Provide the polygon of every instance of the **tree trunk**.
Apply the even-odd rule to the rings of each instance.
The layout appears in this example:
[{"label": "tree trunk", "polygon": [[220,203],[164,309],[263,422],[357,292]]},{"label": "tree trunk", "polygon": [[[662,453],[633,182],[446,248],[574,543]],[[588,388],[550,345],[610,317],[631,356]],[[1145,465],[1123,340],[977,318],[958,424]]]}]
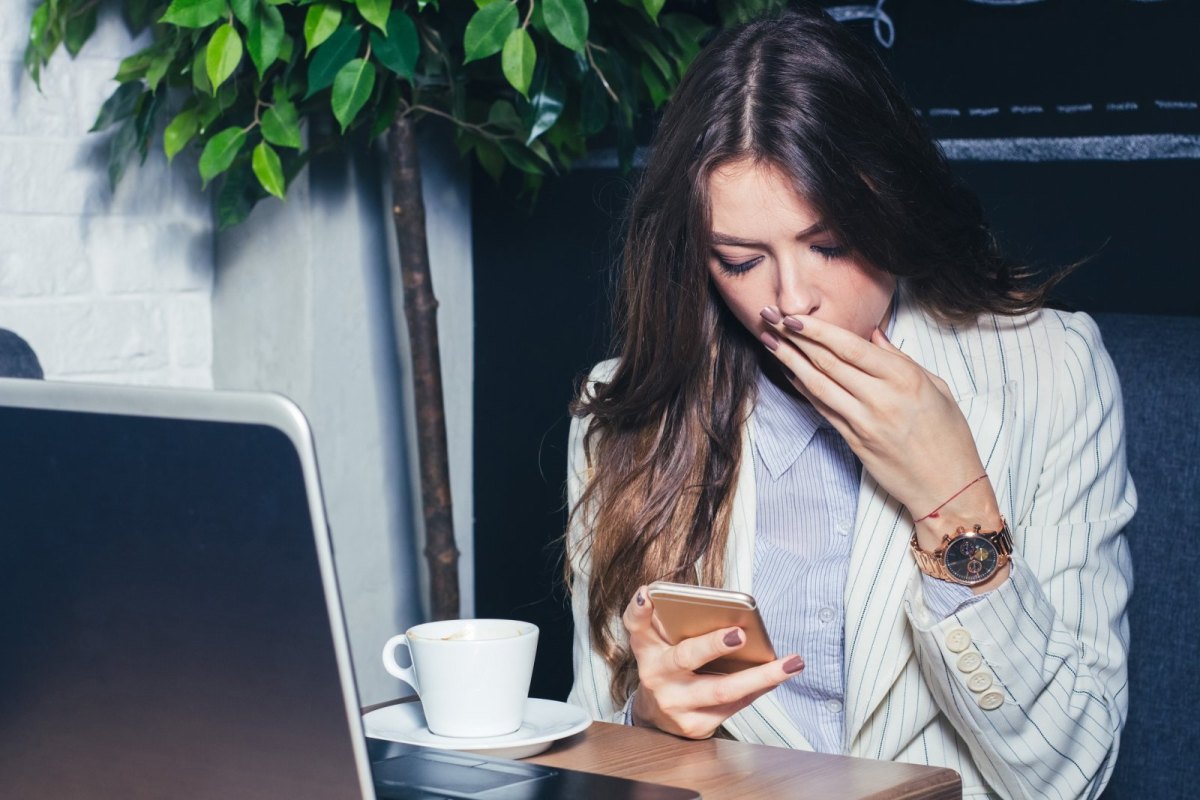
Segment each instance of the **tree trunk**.
[{"label": "tree trunk", "polygon": [[458,576],[458,552],[454,539],[445,418],[436,314],[438,304],[433,292],[429,263],[421,176],[413,119],[397,114],[387,135],[393,207],[392,214],[399,250],[399,276],[393,275],[393,283],[403,286],[403,315],[407,323],[411,351],[421,491],[426,540],[425,553],[430,574],[431,614],[434,619],[448,619],[460,616]]}]

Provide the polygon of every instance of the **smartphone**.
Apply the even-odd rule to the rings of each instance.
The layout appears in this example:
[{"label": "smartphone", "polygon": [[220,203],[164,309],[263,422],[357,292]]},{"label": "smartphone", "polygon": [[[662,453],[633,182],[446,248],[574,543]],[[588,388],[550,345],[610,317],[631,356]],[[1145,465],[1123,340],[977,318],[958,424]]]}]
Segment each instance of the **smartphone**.
[{"label": "smartphone", "polygon": [[743,632],[746,642],[736,653],[720,657],[699,668],[695,672],[725,674],[772,662],[776,656],[753,597],[745,593],[718,588],[657,581],[649,585],[648,591],[660,629],[671,644],[676,644],[685,639],[703,635],[722,628],[738,626]]}]

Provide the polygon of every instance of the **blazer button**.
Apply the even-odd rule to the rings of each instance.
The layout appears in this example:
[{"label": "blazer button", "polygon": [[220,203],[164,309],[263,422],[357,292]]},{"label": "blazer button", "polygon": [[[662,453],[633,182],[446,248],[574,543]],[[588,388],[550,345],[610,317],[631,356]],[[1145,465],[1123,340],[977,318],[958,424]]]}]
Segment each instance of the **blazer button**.
[{"label": "blazer button", "polygon": [[989,711],[998,708],[1003,704],[1004,700],[1003,694],[998,691],[990,691],[981,695],[978,699],[978,704],[985,710]]},{"label": "blazer button", "polygon": [[958,653],[962,652],[970,646],[971,642],[971,636],[966,629],[960,627],[951,630],[947,633],[945,641],[947,647],[951,652]]},{"label": "blazer button", "polygon": [[974,650],[970,650],[963,653],[957,661],[957,668],[964,673],[971,673],[978,669],[982,663],[982,658],[979,652]]},{"label": "blazer button", "polygon": [[993,680],[989,672],[985,670],[979,670],[971,674],[967,680],[967,684],[970,690],[974,692],[979,693],[984,691],[991,687]]}]

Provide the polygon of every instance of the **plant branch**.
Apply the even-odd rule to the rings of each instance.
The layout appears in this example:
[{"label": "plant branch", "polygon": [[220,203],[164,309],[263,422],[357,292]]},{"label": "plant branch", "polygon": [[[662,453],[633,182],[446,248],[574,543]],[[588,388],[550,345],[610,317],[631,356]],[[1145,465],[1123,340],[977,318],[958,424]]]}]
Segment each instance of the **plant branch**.
[{"label": "plant branch", "polygon": [[619,103],[619,97],[612,88],[605,76],[596,63],[592,55],[592,50],[596,49],[602,52],[605,52],[604,48],[599,47],[589,42],[585,42],[585,49],[588,62],[601,81],[604,88],[614,103]]}]

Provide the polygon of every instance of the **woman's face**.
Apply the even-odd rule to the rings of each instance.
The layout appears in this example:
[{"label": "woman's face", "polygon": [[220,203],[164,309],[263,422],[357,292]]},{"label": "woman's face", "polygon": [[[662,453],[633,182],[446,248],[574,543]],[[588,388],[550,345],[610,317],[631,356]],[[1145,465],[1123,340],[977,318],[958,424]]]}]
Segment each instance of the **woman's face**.
[{"label": "woman's face", "polygon": [[794,191],[786,175],[769,165],[740,160],[714,170],[709,186],[712,224],[709,269],[717,290],[733,313],[756,338],[769,327],[759,314],[765,306],[775,306],[785,315],[811,315],[868,338],[873,329],[884,324],[895,285],[895,277],[862,262],[832,237],[808,202]]}]

